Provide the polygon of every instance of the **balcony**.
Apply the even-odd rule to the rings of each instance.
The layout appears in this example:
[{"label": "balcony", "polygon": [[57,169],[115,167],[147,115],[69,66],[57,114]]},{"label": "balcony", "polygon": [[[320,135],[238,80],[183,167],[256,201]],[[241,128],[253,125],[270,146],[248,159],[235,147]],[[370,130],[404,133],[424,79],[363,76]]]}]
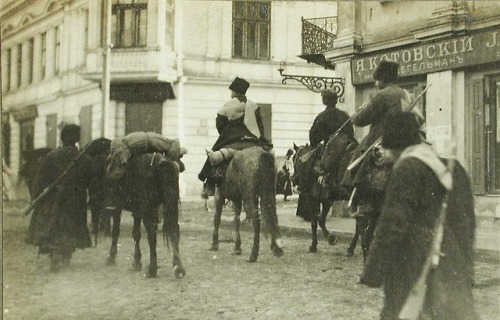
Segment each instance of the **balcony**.
[{"label": "balcony", "polygon": [[[112,49],[110,59],[111,81],[119,81],[117,82],[130,81],[140,82],[155,81],[173,82],[177,80],[176,60],[176,54],[171,51],[155,48],[141,47],[143,48],[123,49]],[[86,67],[83,73],[84,78],[96,81],[100,81],[102,74],[103,61],[101,49],[87,51],[86,60]]]},{"label": "balcony", "polygon": [[306,19],[302,18],[302,53],[299,57],[309,62],[315,63],[324,67],[327,69],[334,69],[334,66],[329,63],[324,57],[323,52],[327,51],[333,48],[333,43],[337,34],[337,16],[332,17],[326,17]]}]

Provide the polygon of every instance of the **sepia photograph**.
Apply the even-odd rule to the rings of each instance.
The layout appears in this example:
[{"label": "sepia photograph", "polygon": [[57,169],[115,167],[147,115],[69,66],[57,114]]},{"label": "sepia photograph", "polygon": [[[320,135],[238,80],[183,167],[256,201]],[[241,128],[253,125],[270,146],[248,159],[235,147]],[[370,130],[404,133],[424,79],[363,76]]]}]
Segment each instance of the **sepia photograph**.
[{"label": "sepia photograph", "polygon": [[2,171],[1,262],[2,283],[1,320],[135,320],[140,319],[205,320],[217,319],[246,320],[500,320],[500,1],[326,0],[0,0],[1,140]]}]

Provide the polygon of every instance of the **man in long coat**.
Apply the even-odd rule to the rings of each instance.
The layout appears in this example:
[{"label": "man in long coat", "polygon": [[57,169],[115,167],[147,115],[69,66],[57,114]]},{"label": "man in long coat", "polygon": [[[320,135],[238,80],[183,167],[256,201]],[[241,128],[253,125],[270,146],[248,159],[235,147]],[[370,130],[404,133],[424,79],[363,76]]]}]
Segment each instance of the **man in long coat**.
[{"label": "man in long coat", "polygon": [[[258,145],[264,146],[271,145],[265,138],[263,134],[264,130],[261,113],[257,104],[246,97],[246,92],[251,83],[242,78],[236,77],[229,87],[231,94],[231,99],[217,112],[216,121],[216,127],[219,133],[219,137],[212,147],[211,151],[217,151],[224,147],[232,146],[236,149],[243,149],[246,147]],[[213,176],[212,166],[208,158],[198,176],[199,179],[205,183],[202,197],[207,197],[213,195],[216,182]]]},{"label": "man in long coat", "polygon": [[[51,271],[58,271],[62,265],[68,264],[76,248],[83,249],[91,246],[90,234],[87,228],[87,187],[90,176],[90,158],[84,155],[77,161],[73,167],[48,196],[35,208],[36,212],[36,220],[34,234],[34,244],[39,247],[40,254],[51,254]],[[47,154],[42,161],[37,172],[34,183],[34,196],[37,197],[67,169],[80,153],[76,145],[80,138],[80,126],[70,124],[65,126],[60,133],[63,146]]]},{"label": "man in long coat", "polygon": [[453,173],[449,172],[446,159],[439,158],[430,145],[421,142],[419,135],[419,125],[411,113],[399,113],[390,117],[385,129],[382,146],[388,149],[391,157],[395,162],[390,177],[381,213],[360,282],[375,288],[383,285],[385,298],[381,319],[399,319],[399,314],[413,286],[417,281],[428,258],[434,235],[434,227],[448,193],[447,210],[441,249],[442,255],[436,268],[432,269],[427,279],[428,286],[423,309],[424,319],[460,320],[476,319],[472,294],[475,223],[473,195],[468,175],[458,161],[454,161]]}]

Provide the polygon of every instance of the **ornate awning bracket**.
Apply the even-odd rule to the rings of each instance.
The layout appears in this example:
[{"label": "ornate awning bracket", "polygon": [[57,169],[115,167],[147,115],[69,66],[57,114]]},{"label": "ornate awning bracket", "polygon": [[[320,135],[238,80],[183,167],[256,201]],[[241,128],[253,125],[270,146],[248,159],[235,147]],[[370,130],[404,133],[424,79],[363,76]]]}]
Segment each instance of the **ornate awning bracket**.
[{"label": "ornate awning bracket", "polygon": [[284,70],[281,66],[278,70],[283,78],[282,80],[282,84],[286,84],[286,81],[291,79],[300,82],[310,90],[314,92],[319,93],[323,90],[329,88],[334,90],[337,94],[340,102],[344,102],[344,92],[345,78],[341,77],[323,77],[313,76],[293,75],[283,74]]}]

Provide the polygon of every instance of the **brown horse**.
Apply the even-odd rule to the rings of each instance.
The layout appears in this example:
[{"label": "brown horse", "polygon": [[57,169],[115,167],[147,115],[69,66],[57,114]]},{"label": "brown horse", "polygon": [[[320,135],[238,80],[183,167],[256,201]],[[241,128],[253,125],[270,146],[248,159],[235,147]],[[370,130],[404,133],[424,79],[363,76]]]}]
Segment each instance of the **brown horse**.
[{"label": "brown horse", "polygon": [[[176,278],[183,278],[186,273],[181,262],[179,250],[180,231],[178,222],[179,210],[179,167],[176,162],[172,161],[158,153],[147,153],[132,157],[126,165],[125,173],[121,178],[111,181],[106,181],[104,192],[109,191],[110,199],[105,200],[116,208],[111,210],[113,218],[112,241],[108,263],[113,265],[116,260],[118,239],[120,231],[121,210],[127,210],[132,212],[134,221],[133,228],[133,237],[135,245],[134,260],[134,268],[139,271],[142,267],[140,242],[141,236],[141,223],[143,222],[147,232],[147,237],[150,249],[150,263],[146,277],[157,277],[157,255],[156,251],[158,214],[159,210],[164,210],[163,231],[164,239],[172,243],[174,273]],[[104,160],[106,165],[102,167],[102,163],[96,163],[94,168],[100,168],[101,172],[93,172],[104,179],[106,171],[112,170],[119,158],[111,156]],[[93,162],[103,162],[103,157],[94,157]]]},{"label": "brown horse", "polygon": [[[295,175],[294,179],[299,186],[299,191],[304,199],[302,203],[304,208],[300,210],[308,210],[311,221],[312,237],[312,242],[308,251],[313,253],[317,252],[317,246],[318,242],[317,233],[318,224],[330,245],[336,244],[337,240],[334,234],[329,231],[326,226],[326,218],[331,207],[335,201],[348,200],[350,192],[342,187],[340,183],[350,160],[352,150],[358,145],[357,141],[353,138],[344,133],[340,133],[331,137],[323,148],[322,152],[308,145],[298,147],[294,145],[296,152],[294,158]],[[313,166],[317,166],[319,171],[313,168]],[[310,156],[308,160],[304,159]],[[321,152],[321,156],[317,155]]]},{"label": "brown horse", "polygon": [[254,232],[252,251],[247,261],[256,263],[259,252],[260,234],[260,227],[259,200],[265,228],[271,235],[271,250],[277,258],[284,254],[281,244],[276,207],[276,167],[274,155],[260,147],[252,147],[237,152],[229,164],[223,182],[218,185],[215,196],[214,230],[212,240],[211,251],[218,251],[218,232],[225,199],[232,201],[235,215],[234,221],[236,237],[234,255],[241,255],[240,220],[242,206],[244,206],[247,216],[251,218]]}]

